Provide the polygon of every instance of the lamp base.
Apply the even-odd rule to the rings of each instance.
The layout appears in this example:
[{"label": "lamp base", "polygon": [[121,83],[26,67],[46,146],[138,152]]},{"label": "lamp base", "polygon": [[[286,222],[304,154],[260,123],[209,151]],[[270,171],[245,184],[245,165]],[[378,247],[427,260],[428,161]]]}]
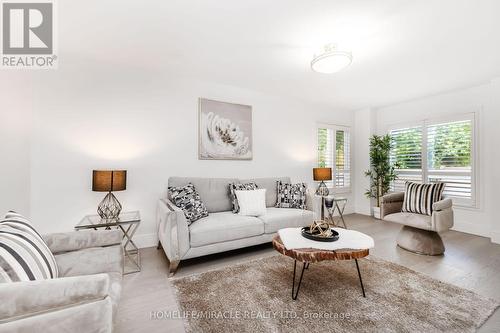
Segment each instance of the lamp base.
[{"label": "lamp base", "polygon": [[329,191],[327,186],[326,185],[324,181],[321,181],[316,191],[316,194],[322,196],[327,196],[329,195]]},{"label": "lamp base", "polygon": [[122,207],[120,203],[117,199],[112,193],[113,192],[108,192],[108,193],[101,202],[98,206],[97,212],[100,217],[105,220],[116,220],[118,217],[122,209]]}]

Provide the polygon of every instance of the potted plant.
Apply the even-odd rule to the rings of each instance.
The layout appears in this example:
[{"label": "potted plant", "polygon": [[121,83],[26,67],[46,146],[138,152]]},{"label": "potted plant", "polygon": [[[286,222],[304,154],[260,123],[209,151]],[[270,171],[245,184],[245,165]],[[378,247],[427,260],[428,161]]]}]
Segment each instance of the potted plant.
[{"label": "potted plant", "polygon": [[390,160],[390,151],[392,147],[392,138],[388,135],[381,136],[377,135],[373,135],[370,139],[370,161],[371,169],[365,172],[366,176],[370,177],[370,187],[364,194],[369,198],[374,198],[376,202],[376,207],[373,207],[373,216],[378,219],[380,219],[380,205],[382,196],[388,193],[392,181],[394,181],[397,177],[394,166],[391,165]]}]

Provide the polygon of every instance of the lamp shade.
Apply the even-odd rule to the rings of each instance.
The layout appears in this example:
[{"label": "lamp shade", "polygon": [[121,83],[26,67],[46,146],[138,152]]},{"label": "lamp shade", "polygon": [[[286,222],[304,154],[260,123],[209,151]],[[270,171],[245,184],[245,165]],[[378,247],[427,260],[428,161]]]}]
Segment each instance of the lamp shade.
[{"label": "lamp shade", "polygon": [[332,180],[332,168],[313,168],[313,177],[314,181],[323,181]]},{"label": "lamp shade", "polygon": [[126,180],[127,170],[93,170],[92,187],[92,191],[102,192],[121,191],[126,190]]}]

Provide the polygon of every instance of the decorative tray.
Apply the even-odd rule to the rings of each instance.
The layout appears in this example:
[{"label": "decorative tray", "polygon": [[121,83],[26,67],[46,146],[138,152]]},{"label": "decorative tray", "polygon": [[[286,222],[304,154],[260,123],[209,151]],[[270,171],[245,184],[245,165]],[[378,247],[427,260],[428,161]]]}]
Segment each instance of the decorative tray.
[{"label": "decorative tray", "polygon": [[301,235],[306,238],[311,240],[325,242],[333,242],[338,240],[339,238],[339,234],[336,230],[330,229],[331,235],[329,236],[325,236],[321,235],[321,231],[317,229],[313,229],[311,233],[311,229],[308,225],[308,227],[305,227],[301,228]]}]

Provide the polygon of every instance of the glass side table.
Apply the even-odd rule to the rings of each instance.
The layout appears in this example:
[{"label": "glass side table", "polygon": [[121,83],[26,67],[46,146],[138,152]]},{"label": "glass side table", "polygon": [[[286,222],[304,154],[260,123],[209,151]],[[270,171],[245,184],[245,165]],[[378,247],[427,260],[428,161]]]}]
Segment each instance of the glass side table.
[{"label": "glass side table", "polygon": [[[335,197],[329,199],[333,202],[331,207],[326,207],[329,216],[328,219],[329,224],[335,227],[340,227],[340,222],[342,222],[344,229],[347,229],[343,214],[347,203],[347,198]],[[334,215],[336,210],[337,211],[339,215],[339,220],[335,221]]]},{"label": "glass side table", "polygon": [[[75,226],[75,230],[94,229],[94,230],[103,229],[109,230],[113,228],[116,228],[121,230],[123,234],[122,240],[122,244],[124,251],[124,269],[123,274],[128,274],[142,271],[141,270],[141,266],[139,249],[133,241],[132,238],[139,226],[141,221],[140,212],[138,211],[134,211],[130,212],[124,212],[119,215],[118,219],[114,220],[107,220],[103,219],[98,215],[87,215]],[[127,261],[134,267],[130,270],[126,270]]]}]

